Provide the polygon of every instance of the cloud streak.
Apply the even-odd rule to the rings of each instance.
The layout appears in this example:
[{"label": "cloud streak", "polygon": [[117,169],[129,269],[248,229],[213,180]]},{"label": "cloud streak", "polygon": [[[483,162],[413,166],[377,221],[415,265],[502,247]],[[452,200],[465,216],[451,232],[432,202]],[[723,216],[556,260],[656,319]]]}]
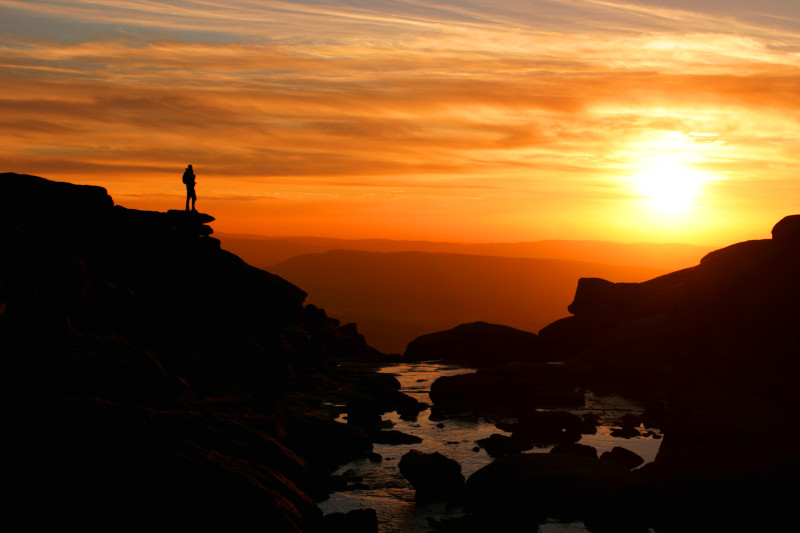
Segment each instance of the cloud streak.
[{"label": "cloud streak", "polygon": [[[201,173],[200,190],[225,213],[225,200],[253,194],[253,214],[225,217],[232,231],[255,233],[269,227],[302,227],[301,215],[343,236],[362,236],[357,227],[391,236],[469,238],[481,226],[484,238],[499,240],[562,237],[539,233],[539,228],[574,217],[614,218],[607,226],[589,221],[572,224],[571,236],[631,239],[642,237],[631,231],[622,235],[619,202],[631,202],[630,176],[648,154],[668,151],[715,175],[715,191],[727,180],[756,187],[767,180],[789,180],[799,170],[792,149],[800,134],[797,98],[800,81],[800,27],[789,10],[754,15],[734,9],[726,16],[710,16],[690,6],[667,10],[649,2],[556,1],[508,2],[493,8],[482,2],[226,2],[77,2],[0,0],[1,24],[0,163],[5,169],[105,184],[112,194],[145,204],[149,189],[155,204],[175,190],[174,175],[189,160]],[[772,217],[787,204],[782,186],[779,197],[749,207],[752,217]],[[411,212],[429,217],[431,235],[401,234]],[[725,214],[728,197],[708,198],[706,221]],[[329,224],[322,219],[333,204],[354,214]],[[459,204],[479,190],[481,220],[474,217],[476,207]],[[383,208],[387,218],[379,223],[357,216]],[[663,143],[668,133],[683,137],[679,149]],[[277,210],[286,214],[279,224],[268,215]],[[685,240],[709,239],[709,235],[668,237]]]}]

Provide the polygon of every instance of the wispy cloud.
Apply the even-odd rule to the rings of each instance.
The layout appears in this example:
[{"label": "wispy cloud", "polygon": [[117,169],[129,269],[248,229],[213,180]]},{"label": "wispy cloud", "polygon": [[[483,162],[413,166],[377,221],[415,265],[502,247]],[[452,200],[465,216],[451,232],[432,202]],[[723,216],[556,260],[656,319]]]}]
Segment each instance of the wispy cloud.
[{"label": "wispy cloud", "polygon": [[[483,216],[495,210],[517,210],[508,220],[530,220],[516,232],[535,231],[538,212],[576,217],[587,204],[608,206],[631,195],[625,181],[644,152],[667,149],[659,141],[665,132],[678,132],[694,155],[693,164],[734,183],[747,171],[752,182],[796,175],[793,144],[800,135],[800,109],[796,101],[800,83],[800,27],[790,9],[756,13],[733,10],[711,16],[686,3],[666,10],[655,2],[568,0],[502,2],[502,7],[471,0],[443,2],[409,1],[229,2],[32,1],[0,0],[0,79],[0,165],[10,170],[93,179],[132,199],[148,186],[154,195],[171,194],[167,181],[186,161],[201,169],[207,201],[253,195],[275,205],[295,202],[284,212],[301,213],[298,202],[322,217],[321,197],[357,213],[386,207],[388,232],[404,219],[399,206],[433,216],[436,204],[469,227],[475,207],[459,207],[456,198],[481,197]],[[496,225],[499,240],[509,231],[510,222]],[[549,205],[529,205],[546,197]],[[357,228],[356,218],[341,227]]]}]

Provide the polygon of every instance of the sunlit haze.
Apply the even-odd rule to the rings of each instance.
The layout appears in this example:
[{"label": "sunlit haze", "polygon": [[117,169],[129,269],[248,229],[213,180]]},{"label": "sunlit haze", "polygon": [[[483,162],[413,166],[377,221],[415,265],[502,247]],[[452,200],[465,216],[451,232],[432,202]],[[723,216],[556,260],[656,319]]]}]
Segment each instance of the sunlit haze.
[{"label": "sunlit haze", "polygon": [[783,1],[663,0],[511,0],[500,2],[453,0],[152,1],[102,0],[91,1],[0,0],[0,170],[106,187],[119,205],[141,209],[182,209],[185,191],[179,177],[189,162],[197,174],[198,210],[215,215],[214,230],[229,233],[492,242],[564,239],[670,242],[717,245],[766,236],[777,219],[799,211],[798,146],[800,131],[800,3]]}]

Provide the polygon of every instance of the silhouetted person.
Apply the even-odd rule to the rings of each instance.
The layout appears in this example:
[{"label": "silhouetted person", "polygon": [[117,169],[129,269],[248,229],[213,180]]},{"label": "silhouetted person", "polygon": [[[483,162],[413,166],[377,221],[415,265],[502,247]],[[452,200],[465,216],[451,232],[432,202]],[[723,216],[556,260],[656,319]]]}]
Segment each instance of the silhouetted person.
[{"label": "silhouetted person", "polygon": [[190,207],[190,199],[191,201],[191,211],[196,211],[195,207],[196,199],[195,186],[196,182],[195,179],[196,177],[193,171],[191,163],[189,164],[183,174],[182,180],[185,185],[187,190],[186,207],[186,211],[189,211]]}]

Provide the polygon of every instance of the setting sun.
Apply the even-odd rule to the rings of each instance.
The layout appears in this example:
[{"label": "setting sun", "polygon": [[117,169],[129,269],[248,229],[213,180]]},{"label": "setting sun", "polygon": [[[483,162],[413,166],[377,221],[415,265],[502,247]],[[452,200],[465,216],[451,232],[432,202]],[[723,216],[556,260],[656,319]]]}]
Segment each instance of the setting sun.
[{"label": "setting sun", "polygon": [[58,527],[69,520],[93,531],[168,522],[226,530],[260,527],[289,532],[556,531],[775,531],[795,520],[792,502],[800,479],[800,403],[794,396],[800,373],[800,0],[0,0],[0,372],[6,397],[0,485],[17,520]]},{"label": "setting sun", "polygon": [[667,214],[678,215],[684,213],[693,206],[708,176],[671,157],[661,157],[651,161],[635,176],[637,192],[651,209]]},{"label": "setting sun", "polygon": [[226,233],[452,241],[526,241],[544,239],[681,242],[707,245],[763,236],[755,231],[794,211],[800,194],[800,166],[795,147],[800,135],[800,108],[796,99],[800,68],[800,27],[796,3],[771,0],[744,8],[739,3],[628,1],[537,0],[491,3],[460,0],[366,4],[347,2],[184,2],[95,2],[0,0],[0,74],[6,82],[0,90],[0,169],[105,187],[122,206],[144,210],[180,208],[183,204],[182,170],[191,163],[197,176],[198,209],[216,216],[215,231]]}]

